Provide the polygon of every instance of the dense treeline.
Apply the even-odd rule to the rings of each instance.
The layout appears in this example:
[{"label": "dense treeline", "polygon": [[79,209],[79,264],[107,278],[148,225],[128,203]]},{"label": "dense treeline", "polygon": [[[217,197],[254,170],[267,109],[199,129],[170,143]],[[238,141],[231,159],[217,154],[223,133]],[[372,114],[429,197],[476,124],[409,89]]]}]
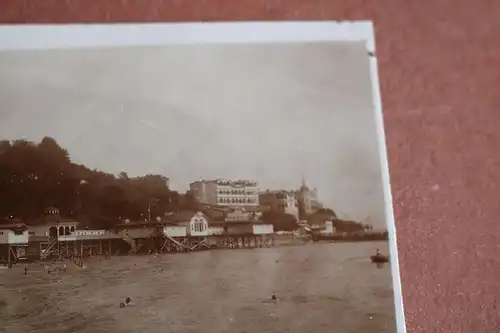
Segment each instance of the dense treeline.
[{"label": "dense treeline", "polygon": [[166,212],[193,208],[194,200],[189,194],[182,195],[168,188],[168,179],[161,175],[147,175],[130,179],[124,171],[117,176],[96,170],[91,170],[85,166],[72,163],[69,154],[53,138],[45,137],[38,144],[23,140],[11,141],[0,141],[0,217],[10,216],[22,219],[29,224],[30,220],[40,217],[46,207],[57,207],[63,215],[70,216],[92,227],[107,227],[117,223],[120,219],[141,220],[149,218],[149,209],[152,218],[162,215]]},{"label": "dense treeline", "polygon": [[[24,140],[8,141],[0,141],[0,221],[9,221],[3,217],[18,218],[28,224],[41,216],[47,207],[57,207],[62,215],[73,218],[90,227],[105,228],[112,226],[124,219],[135,221],[163,216],[165,212],[197,209],[197,202],[189,193],[181,194],[168,188],[168,178],[161,175],[148,175],[132,178],[123,172],[117,176],[96,170],[92,170],[83,165],[73,163],[67,151],[61,147],[53,138],[45,137],[38,144]],[[366,230],[366,226],[352,221],[340,221],[332,209],[322,209],[311,215],[303,218],[311,223],[315,220],[334,219],[337,230],[348,231]],[[273,223],[275,230],[291,231],[298,229],[298,220],[292,215],[272,211],[263,213],[261,220]]]}]

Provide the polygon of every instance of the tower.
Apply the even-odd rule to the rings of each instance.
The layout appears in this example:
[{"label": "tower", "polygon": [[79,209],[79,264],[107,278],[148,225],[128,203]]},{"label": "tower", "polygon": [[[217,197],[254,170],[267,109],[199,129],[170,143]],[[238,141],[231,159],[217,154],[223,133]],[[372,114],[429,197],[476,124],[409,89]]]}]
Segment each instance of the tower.
[{"label": "tower", "polygon": [[297,198],[299,209],[299,213],[300,219],[305,219],[306,216],[312,212],[312,208],[311,206],[312,202],[312,198],[311,194],[312,194],[306,183],[305,177],[303,176],[302,175],[301,182],[301,186],[297,193]]}]

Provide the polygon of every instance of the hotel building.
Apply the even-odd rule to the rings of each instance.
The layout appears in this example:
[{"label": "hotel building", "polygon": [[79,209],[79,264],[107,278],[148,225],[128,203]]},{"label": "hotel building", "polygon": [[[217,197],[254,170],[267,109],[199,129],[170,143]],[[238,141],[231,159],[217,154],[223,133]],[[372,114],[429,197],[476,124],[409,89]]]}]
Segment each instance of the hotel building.
[{"label": "hotel building", "polygon": [[190,184],[190,191],[199,203],[221,206],[253,208],[257,209],[259,206],[259,200],[257,182],[249,180],[238,180],[234,181],[228,180],[219,179],[215,180],[202,180],[194,182]]}]

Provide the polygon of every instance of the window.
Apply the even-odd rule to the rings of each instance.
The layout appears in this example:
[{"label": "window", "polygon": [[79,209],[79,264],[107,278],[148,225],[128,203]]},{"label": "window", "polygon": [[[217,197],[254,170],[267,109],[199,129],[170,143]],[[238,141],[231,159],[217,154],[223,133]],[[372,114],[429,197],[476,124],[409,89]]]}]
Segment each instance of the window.
[{"label": "window", "polygon": [[0,235],[3,235],[5,233],[2,231],[0,231]]},{"label": "window", "polygon": [[194,221],[192,228],[194,232],[203,232],[204,228],[204,225],[203,220],[200,220],[198,219]]}]

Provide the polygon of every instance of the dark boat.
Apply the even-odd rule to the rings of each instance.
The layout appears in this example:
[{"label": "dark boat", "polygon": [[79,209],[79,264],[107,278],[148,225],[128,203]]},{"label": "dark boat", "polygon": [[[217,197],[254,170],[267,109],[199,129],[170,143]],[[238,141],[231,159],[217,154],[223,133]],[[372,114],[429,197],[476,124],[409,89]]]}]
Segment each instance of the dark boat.
[{"label": "dark boat", "polygon": [[389,262],[389,257],[384,255],[378,254],[375,255],[370,257],[373,263],[385,263]]}]

